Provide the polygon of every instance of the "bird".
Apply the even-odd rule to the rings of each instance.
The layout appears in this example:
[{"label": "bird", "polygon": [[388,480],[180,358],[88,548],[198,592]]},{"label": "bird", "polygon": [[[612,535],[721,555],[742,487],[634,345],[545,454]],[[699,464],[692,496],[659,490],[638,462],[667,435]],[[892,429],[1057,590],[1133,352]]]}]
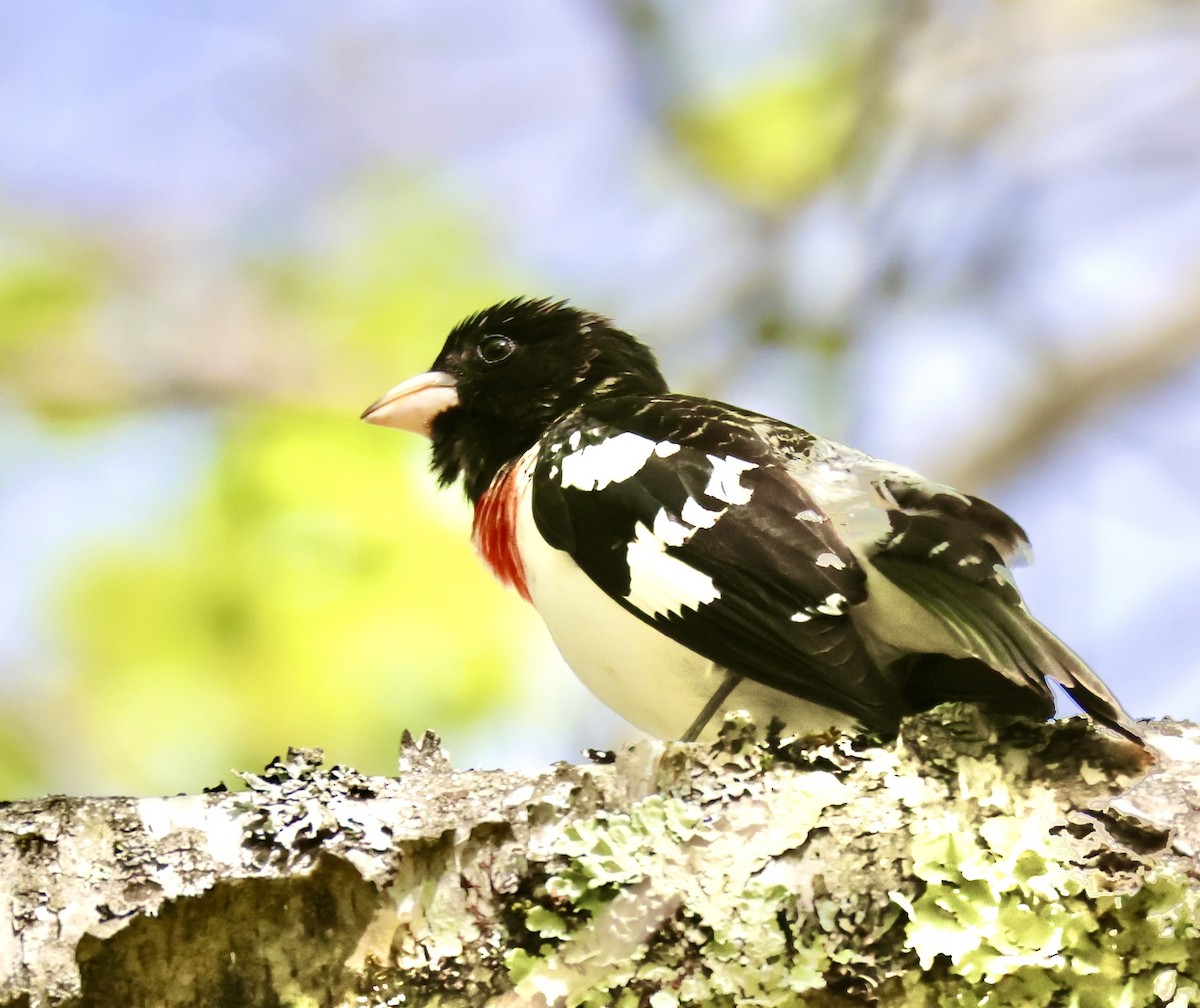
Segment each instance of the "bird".
[{"label": "bird", "polygon": [[1095,673],[1026,609],[1010,569],[1029,560],[1028,538],[1012,518],[989,502],[777,419],[708,398],[671,392],[650,348],[605,317],[550,298],[515,298],[474,313],[453,328],[429,370],[391,388],[363,412],[362,419],[429,438],[432,470],[443,487],[460,482],[473,508],[472,540],[494,575],[535,607],[567,664],[598,699],[640,730],[663,739],[711,740],[729,711],[746,710],[761,725],[776,717],[796,736],[853,730],[895,735],[902,718],[949,701],[973,702],[1001,714],[1048,720],[1054,713],[1053,680],[1096,722],[1141,746],[1143,732]]}]

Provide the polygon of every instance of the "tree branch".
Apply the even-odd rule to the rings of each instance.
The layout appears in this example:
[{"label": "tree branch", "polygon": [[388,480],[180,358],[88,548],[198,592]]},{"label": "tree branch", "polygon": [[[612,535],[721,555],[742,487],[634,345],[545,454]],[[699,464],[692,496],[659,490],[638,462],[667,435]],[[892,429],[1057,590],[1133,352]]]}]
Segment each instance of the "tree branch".
[{"label": "tree branch", "polygon": [[1196,927],[1200,726],[1162,722],[1150,731],[1164,758],[1148,777],[1138,751],[1077,719],[1048,726],[992,722],[972,707],[950,706],[906,722],[894,743],[845,736],[790,744],[733,718],[715,747],[644,741],[595,766],[560,766],[540,774],[452,770],[433,736],[405,742],[398,779],[370,778],[340,767],[321,769],[319,753],[297,752],[246,779],[249,791],[154,799],[48,799],[0,808],[0,888],[13,919],[0,933],[0,1005],[522,1005],[807,1005],[980,1003],[1048,1003],[1077,994],[1080,1004],[1154,1004],[1200,990],[1200,934]]}]

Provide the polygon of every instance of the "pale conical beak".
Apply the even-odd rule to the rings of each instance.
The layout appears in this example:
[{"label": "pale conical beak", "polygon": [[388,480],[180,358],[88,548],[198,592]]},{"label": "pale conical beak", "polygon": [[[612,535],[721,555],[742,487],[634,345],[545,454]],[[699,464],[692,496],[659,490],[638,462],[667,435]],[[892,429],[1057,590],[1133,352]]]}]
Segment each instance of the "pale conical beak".
[{"label": "pale conical beak", "polygon": [[441,413],[459,404],[455,378],[448,373],[435,371],[415,376],[395,386],[373,403],[362,413],[361,418],[369,423],[396,428],[429,437],[433,420]]}]

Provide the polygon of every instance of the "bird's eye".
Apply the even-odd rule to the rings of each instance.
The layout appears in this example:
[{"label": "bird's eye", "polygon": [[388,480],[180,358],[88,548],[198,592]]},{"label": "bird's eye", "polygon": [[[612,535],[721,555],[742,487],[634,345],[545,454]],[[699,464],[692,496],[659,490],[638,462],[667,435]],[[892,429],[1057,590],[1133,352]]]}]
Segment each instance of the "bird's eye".
[{"label": "bird's eye", "polygon": [[508,358],[516,349],[516,342],[508,336],[497,334],[492,334],[483,337],[480,341],[477,348],[478,355],[485,363],[496,364]]}]

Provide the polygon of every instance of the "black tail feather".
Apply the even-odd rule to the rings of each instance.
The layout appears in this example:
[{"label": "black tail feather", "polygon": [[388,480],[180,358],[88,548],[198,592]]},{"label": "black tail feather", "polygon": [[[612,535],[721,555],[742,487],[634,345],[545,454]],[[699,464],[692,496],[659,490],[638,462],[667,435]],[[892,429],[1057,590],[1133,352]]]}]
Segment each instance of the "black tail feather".
[{"label": "black tail feather", "polygon": [[943,700],[976,700],[997,709],[1048,717],[1053,712],[1053,701],[1045,681],[1047,677],[1060,685],[1088,716],[1141,746],[1146,744],[1141,730],[1095,673],[1073,652],[1023,608],[976,584],[933,566],[880,555],[874,559],[879,570],[942,622],[970,657],[955,660],[942,655],[916,655],[906,659],[899,670],[905,677],[901,686],[907,696],[929,707]]},{"label": "black tail feather", "polygon": [[974,658],[952,658],[942,654],[931,653],[909,655],[892,664],[888,670],[898,684],[904,699],[914,711],[923,711],[943,703],[955,701],[977,703],[996,713],[1022,716],[1043,720],[1053,716],[1054,704],[1051,694],[1038,692],[998,674],[986,664]]}]

